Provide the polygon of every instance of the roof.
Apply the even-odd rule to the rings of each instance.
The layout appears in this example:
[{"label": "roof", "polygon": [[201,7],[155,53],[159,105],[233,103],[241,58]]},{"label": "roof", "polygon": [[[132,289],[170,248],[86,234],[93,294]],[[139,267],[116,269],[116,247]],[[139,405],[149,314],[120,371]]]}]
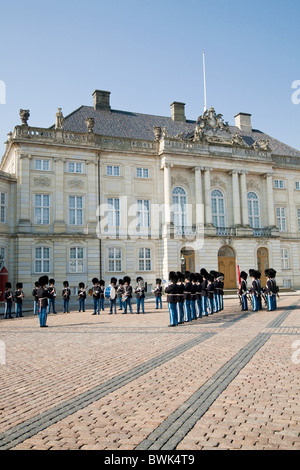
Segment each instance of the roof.
[{"label": "roof", "polygon": [[[159,116],[118,110],[95,110],[93,106],[84,106],[84,105],[65,117],[64,130],[71,132],[79,132],[83,133],[87,132],[85,120],[87,117],[94,118],[95,122],[93,130],[95,134],[108,136],[147,140],[154,140],[153,126],[166,127],[169,134],[172,138],[181,133],[185,134],[193,132],[197,121],[188,120],[184,122],[175,121],[170,117]],[[250,147],[256,141],[265,140],[269,140],[269,145],[273,154],[278,155],[296,157],[300,157],[300,151],[297,150],[258,130],[254,129],[249,133],[242,132],[237,126],[229,126],[230,131],[233,136],[237,132]]]}]

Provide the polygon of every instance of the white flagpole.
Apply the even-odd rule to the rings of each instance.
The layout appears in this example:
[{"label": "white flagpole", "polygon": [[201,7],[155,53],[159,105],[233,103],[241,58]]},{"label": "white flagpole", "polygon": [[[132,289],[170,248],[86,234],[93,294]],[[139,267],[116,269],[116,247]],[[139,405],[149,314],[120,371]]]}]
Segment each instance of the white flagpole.
[{"label": "white flagpole", "polygon": [[207,105],[206,90],[206,80],[205,63],[205,55],[203,51],[203,67],[204,83],[204,111],[208,110],[207,109]]}]

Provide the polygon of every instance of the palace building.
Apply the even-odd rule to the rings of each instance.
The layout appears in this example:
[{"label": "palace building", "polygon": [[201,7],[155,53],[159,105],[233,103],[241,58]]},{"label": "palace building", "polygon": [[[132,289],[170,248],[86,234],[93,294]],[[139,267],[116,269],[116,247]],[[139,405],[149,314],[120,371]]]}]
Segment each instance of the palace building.
[{"label": "palace building", "polygon": [[105,279],[107,285],[112,275],[120,278],[127,274],[133,279],[141,275],[151,289],[157,277],[167,279],[170,270],[199,272],[201,267],[222,271],[225,275],[225,288],[237,288],[237,265],[243,270],[273,268],[277,271],[277,283],[284,287],[300,287],[300,152],[252,127],[250,113],[236,114],[234,125],[230,125],[211,107],[195,120],[186,120],[184,103],[172,102],[169,116],[158,116],[111,109],[109,91],[95,90],[91,106],[81,106],[65,118],[60,107],[56,113],[55,124],[48,128],[30,127],[30,110],[20,110],[21,123],[9,134],[0,169],[0,263],[7,269],[11,283],[23,282],[25,292],[30,290],[42,273],[54,277],[58,286],[66,279],[75,291],[80,281],[90,286],[93,276]]}]

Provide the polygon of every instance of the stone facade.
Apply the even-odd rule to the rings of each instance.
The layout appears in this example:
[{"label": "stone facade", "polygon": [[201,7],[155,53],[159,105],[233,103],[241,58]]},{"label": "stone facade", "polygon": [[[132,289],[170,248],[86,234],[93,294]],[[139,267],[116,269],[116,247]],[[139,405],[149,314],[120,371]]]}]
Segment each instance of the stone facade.
[{"label": "stone facade", "polygon": [[47,129],[28,126],[29,110],[20,114],[22,122],[9,136],[0,169],[0,186],[3,216],[0,225],[0,250],[12,283],[23,282],[25,291],[30,292],[34,281],[46,272],[60,287],[66,278],[75,291],[80,281],[90,286],[93,276],[102,277],[108,284],[112,275],[121,278],[126,274],[135,279],[138,274],[145,278],[150,290],[157,277],[167,279],[169,271],[191,267],[197,272],[202,267],[220,269],[220,248],[227,247],[239,269],[260,268],[259,249],[266,248],[268,265],[276,269],[279,286],[300,287],[300,224],[300,153],[252,128],[250,114],[241,113],[236,116],[236,126],[230,126],[212,108],[194,121],[185,121],[184,103],[173,102],[170,119],[111,110],[108,92],[95,91],[93,95],[94,107],[83,107],[64,118],[60,107],[55,126]]}]

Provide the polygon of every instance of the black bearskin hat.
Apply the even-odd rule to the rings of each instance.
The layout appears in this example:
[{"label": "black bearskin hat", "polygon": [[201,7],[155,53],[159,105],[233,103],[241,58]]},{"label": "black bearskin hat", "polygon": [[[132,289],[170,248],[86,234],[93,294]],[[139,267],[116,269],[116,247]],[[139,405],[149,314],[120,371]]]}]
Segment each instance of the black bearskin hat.
[{"label": "black bearskin hat", "polygon": [[119,279],[119,285],[124,285],[124,280],[123,279]]},{"label": "black bearskin hat", "polygon": [[64,281],[63,284],[64,287],[69,287],[69,282],[68,281]]},{"label": "black bearskin hat", "polygon": [[46,276],[42,276],[40,277],[38,283],[39,281],[39,286],[43,286],[48,284],[49,281],[48,276],[44,275]]},{"label": "black bearskin hat", "polygon": [[35,281],[34,285],[35,283],[35,287],[39,287],[40,286],[39,281]]},{"label": "black bearskin hat", "polygon": [[249,276],[252,277],[256,278],[256,271],[253,269],[249,269]]},{"label": "black bearskin hat", "polygon": [[97,280],[99,279],[95,277],[95,278],[92,279],[92,283],[95,284],[96,284],[100,281]]},{"label": "black bearskin hat", "polygon": [[84,288],[84,283],[82,282],[79,283],[79,288]]},{"label": "black bearskin hat", "polygon": [[131,282],[131,278],[128,276],[124,276],[123,281],[124,279],[124,283],[126,283],[130,284]]},{"label": "black bearskin hat", "polygon": [[156,278],[156,284],[157,284],[161,285],[161,281],[162,282],[160,278]]},{"label": "black bearskin hat", "polygon": [[11,282],[6,282],[5,284],[5,288],[11,288],[12,287]]},{"label": "black bearskin hat", "polygon": [[49,284],[53,284],[54,285],[55,284],[55,280],[52,278],[50,279],[49,280]]},{"label": "black bearskin hat", "polygon": [[100,286],[104,286],[105,285],[105,281],[104,280],[100,280],[99,283]]},{"label": "black bearskin hat", "polygon": [[208,273],[205,268],[201,268],[200,272],[203,277],[203,278],[208,279]]},{"label": "black bearskin hat", "polygon": [[117,278],[116,277],[112,277],[111,280],[111,284],[117,284]]},{"label": "black bearskin hat", "polygon": [[18,290],[19,288],[22,289],[23,287],[23,283],[17,283],[16,286]]},{"label": "black bearskin hat", "polygon": [[178,278],[178,277],[175,271],[171,271],[169,274],[169,281],[174,282],[172,283],[176,283]]},{"label": "black bearskin hat", "polygon": [[245,271],[241,271],[240,275],[241,279],[242,279],[246,281],[248,276],[246,272]]}]

